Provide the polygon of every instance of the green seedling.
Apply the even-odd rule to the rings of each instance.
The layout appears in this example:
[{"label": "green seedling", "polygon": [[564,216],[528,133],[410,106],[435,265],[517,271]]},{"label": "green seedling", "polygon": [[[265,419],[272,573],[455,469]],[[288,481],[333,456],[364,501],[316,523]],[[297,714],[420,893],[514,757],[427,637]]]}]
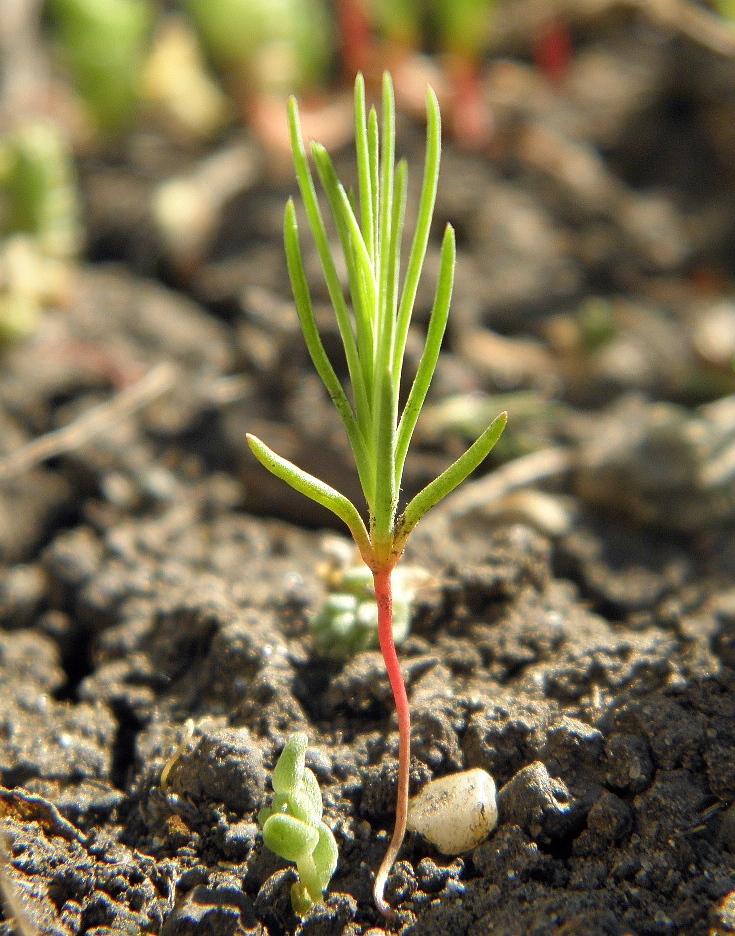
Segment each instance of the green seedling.
[{"label": "green seedling", "polygon": [[288,740],[273,771],[272,782],[274,796],[271,805],[261,810],[258,817],[266,846],[281,858],[296,863],[298,879],[291,889],[292,905],[296,913],[302,916],[316,903],[320,903],[337,865],[338,853],[334,835],[322,819],[323,811],[322,797],[315,774],[304,764],[309,737],[303,733],[296,733]]},{"label": "green seedling", "polygon": [[[343,659],[378,646],[378,608],[376,603],[371,571],[358,559],[359,564],[351,562],[342,566],[330,566],[323,575],[330,589],[326,602],[310,621],[310,629],[314,637],[314,645],[320,655],[333,659]],[[412,607],[418,589],[427,582],[429,576],[423,569],[413,566],[398,566],[392,574],[393,639],[397,646],[404,642],[410,630]]]},{"label": "green seedling", "polygon": [[139,103],[142,66],[153,24],[153,3],[149,0],[49,0],[54,36],[75,87],[96,127],[106,136],[115,136],[125,129],[135,114]]},{"label": "green seedling", "polygon": [[317,87],[322,84],[328,71],[334,47],[330,17],[324,0],[183,0],[183,7],[194,23],[212,60],[227,73],[237,92],[285,95],[301,89]]},{"label": "green seedling", "polygon": [[78,192],[71,153],[62,134],[50,123],[34,120],[0,135],[0,342],[24,336],[35,328],[42,308],[62,301],[68,290],[68,281],[83,240]]},{"label": "green seedling", "polygon": [[284,228],[287,262],[298,314],[310,356],[341,417],[350,443],[368,510],[367,524],[354,504],[335,489],[281,457],[252,435],[247,436],[252,451],[265,467],[306,496],[329,509],[347,525],[366,565],[371,570],[378,611],[378,636],[396,706],[399,731],[399,765],[395,828],[386,854],[375,879],[374,896],[377,907],[387,918],[396,916],[384,898],[385,883],[405,836],[410,754],[410,720],[408,700],[394,644],[391,573],[402,554],[409,535],[421,518],[474,471],[491,451],[506,424],[506,413],[499,415],[465,453],[399,511],[399,496],[407,451],[438,360],[449,311],[455,261],[455,242],[452,228],[447,225],[442,242],[439,274],[423,352],[404,406],[399,406],[399,391],[408,330],[428,240],[437,187],[441,145],[440,112],[434,92],[427,90],[427,140],[424,172],[415,231],[402,284],[400,280],[401,245],[407,190],[406,161],[395,162],[395,105],[391,78],[385,73],[382,91],[382,130],[374,107],[367,114],[363,79],[359,74],[355,84],[355,111],[358,188],[354,196],[346,192],[324,147],[314,142],[309,149],[326,196],[345,258],[350,301],[340,283],[302,138],[296,99],[289,101],[289,127],[297,178],[343,342],[351,390],[349,399],[326,352],[318,330],[304,268],[293,200],[287,203]]}]

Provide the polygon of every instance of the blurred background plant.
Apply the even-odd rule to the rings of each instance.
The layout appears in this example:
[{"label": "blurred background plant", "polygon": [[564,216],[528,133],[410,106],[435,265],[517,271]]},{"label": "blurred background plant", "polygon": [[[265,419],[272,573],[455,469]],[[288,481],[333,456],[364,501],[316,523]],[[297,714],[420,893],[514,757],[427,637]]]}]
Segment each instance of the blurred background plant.
[{"label": "blurred background plant", "polygon": [[[355,72],[362,69],[369,83],[387,68],[393,72],[399,103],[422,110],[425,80],[430,77],[443,109],[454,106],[454,129],[466,143],[485,143],[493,122],[483,98],[483,66],[495,55],[523,46],[545,77],[559,81],[574,54],[570,23],[585,13],[579,0],[401,0],[171,0],[165,4],[147,0],[7,0],[8,9],[25,6],[50,36],[62,77],[71,84],[88,121],[103,138],[119,136],[152,103],[169,102],[179,121],[216,134],[222,129],[225,118],[257,119],[262,102],[283,102],[292,92],[317,107],[349,90]],[[660,21],[708,7],[731,19],[735,9],[732,0],[714,0],[707,4],[689,0],[668,0],[649,13]],[[624,0],[609,0],[587,16],[624,11],[632,5]],[[223,97],[225,91],[236,106],[228,108]],[[201,115],[209,106],[213,113],[207,120]],[[181,89],[177,100],[171,89],[175,84]]]},{"label": "blurred background plant", "polygon": [[[351,543],[344,539],[330,538],[324,545],[328,558],[318,572],[328,588],[328,595],[323,605],[310,620],[309,625],[317,652],[322,656],[333,659],[348,659],[363,650],[376,649],[378,645],[378,611],[375,599],[372,574],[359,557]],[[424,569],[415,565],[398,566],[393,573],[393,631],[395,644],[400,645],[405,641],[410,631],[414,602],[420,589],[430,584],[430,574]]]},{"label": "blurred background plant", "polygon": [[[489,112],[483,104],[480,65],[489,45],[496,0],[432,0],[422,3],[411,0],[364,0],[362,7],[368,22],[364,33],[369,37],[374,30],[380,42],[368,40],[379,67],[387,67],[393,72],[398,100],[419,112],[423,105],[423,89],[428,69],[417,65],[423,53],[429,50],[436,56],[437,65],[429,69],[434,73],[430,83],[443,87],[442,108],[449,108],[452,118],[450,125],[464,142],[477,146],[488,140],[491,125]],[[369,47],[363,55],[362,69],[372,72]]]},{"label": "blurred background plant", "polygon": [[[495,156],[504,139],[494,111],[522,92],[525,100],[580,93],[564,82],[575,60],[575,46],[593,23],[638,16],[672,35],[679,31],[727,58],[733,56],[733,0],[666,0],[640,10],[628,0],[607,0],[591,6],[574,0],[265,0],[5,0],[0,28],[0,131],[2,135],[2,180],[3,294],[18,294],[8,277],[27,282],[28,239],[39,238],[37,255],[73,263],[82,242],[74,159],[82,177],[92,161],[131,167],[146,201],[133,226],[152,228],[156,249],[179,280],[189,278],[206,256],[227,206],[265,175],[290,174],[284,100],[293,92],[299,96],[305,134],[323,140],[330,150],[349,142],[352,127],[350,90],[355,71],[363,70],[370,94],[385,67],[392,71],[399,106],[421,119],[426,81],[436,89],[449,130],[459,142]],[[33,319],[34,301],[6,301],[4,334],[24,333]],[[68,223],[65,254],[49,253],[48,218]],[[51,266],[34,278],[52,302],[61,289]],[[728,112],[716,117],[717,146],[727,140]],[[40,208],[42,186],[47,185],[49,202],[65,203],[64,209]],[[31,204],[43,232],[27,222]],[[26,239],[7,242],[18,233]]]},{"label": "blurred background plant", "polygon": [[303,95],[326,84],[335,53],[334,27],[325,0],[189,0],[182,0],[182,6],[189,16],[211,60],[225,77],[235,97],[242,101],[259,95],[272,96],[283,100],[293,93]]},{"label": "blurred background plant", "polygon": [[[274,134],[268,137],[267,126],[292,92],[320,109],[328,98],[341,98],[358,68],[378,78],[385,68],[395,69],[404,104],[423,107],[423,90],[427,77],[444,92],[444,106],[454,99],[458,130],[473,142],[469,113],[487,129],[487,117],[481,111],[480,66],[489,49],[497,0],[460,0],[450,3],[409,0],[179,0],[177,4],[158,5],[149,0],[45,0],[49,28],[58,59],[81,104],[84,117],[103,138],[115,137],[125,130],[147,104],[172,100],[161,92],[160,83],[171,85],[171,75],[179,74],[182,94],[174,108],[183,124],[192,120],[180,103],[193,90],[192,109],[198,114],[205,100],[221,118],[222,101],[212,84],[212,69],[220,90],[226,89],[244,120],[265,131],[266,142],[283,142]],[[221,127],[221,119],[200,120],[199,129],[209,123],[213,131]]]},{"label": "blurred background plant", "polygon": [[[4,63],[0,126],[4,130],[2,178],[4,256],[13,258],[3,263],[4,293],[18,293],[8,282],[10,266],[21,280],[27,280],[28,241],[8,243],[16,233],[37,241],[38,255],[73,261],[81,243],[72,154],[115,161],[128,158],[138,129],[153,128],[189,155],[184,173],[156,180],[149,195],[148,212],[163,248],[179,273],[195,269],[214,233],[224,205],[254,182],[252,150],[245,151],[237,138],[247,133],[272,157],[270,169],[289,164],[284,101],[294,92],[301,100],[305,134],[319,136],[330,149],[349,141],[352,126],[349,89],[358,65],[374,76],[400,62],[398,83],[406,106],[411,106],[411,85],[422,99],[427,78],[441,90],[444,85],[441,67],[472,92],[461,105],[467,139],[474,138],[469,123],[487,129],[481,113],[478,64],[487,47],[494,0],[466,0],[453,4],[367,0],[187,0],[161,4],[148,0],[8,0],[0,33]],[[4,315],[6,334],[26,331],[32,321],[34,300],[9,300]],[[50,217],[68,222],[65,255],[48,251]],[[224,146],[223,158],[213,160],[203,147]],[[48,269],[34,280],[45,283],[51,273]],[[36,130],[28,130],[29,120],[37,118]],[[202,165],[192,164],[199,154],[206,158]]]},{"label": "blurred background plant", "polygon": [[57,127],[45,121],[32,121],[0,136],[0,335],[0,343],[32,333],[44,305],[64,303],[70,293],[74,267],[83,241],[79,201],[72,156],[67,143]]},{"label": "blurred background plant", "polygon": [[88,117],[104,135],[114,136],[126,129],[134,118],[140,100],[142,67],[153,27],[154,7],[150,0],[48,0],[54,39],[59,55],[85,107]]}]

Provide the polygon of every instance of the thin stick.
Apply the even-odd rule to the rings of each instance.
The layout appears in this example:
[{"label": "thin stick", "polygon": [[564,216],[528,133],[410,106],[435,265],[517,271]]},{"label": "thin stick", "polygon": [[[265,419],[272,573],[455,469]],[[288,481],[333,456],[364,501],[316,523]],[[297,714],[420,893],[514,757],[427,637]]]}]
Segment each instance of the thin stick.
[{"label": "thin stick", "polygon": [[163,362],[154,367],[134,384],[121,391],[110,400],[90,409],[66,426],[39,437],[0,460],[0,481],[16,476],[49,459],[76,449],[105,430],[112,424],[137,411],[173,387],[178,377],[178,370],[171,362]]},{"label": "thin stick", "polygon": [[374,899],[377,907],[386,918],[394,921],[396,913],[387,903],[384,896],[387,879],[399,852],[406,832],[410,762],[410,713],[406,689],[397,657],[393,635],[392,589],[391,570],[374,572],[375,597],[378,609],[378,624],[379,640],[396,706],[399,732],[399,767],[395,825],[389,846],[377,873],[374,885]]}]

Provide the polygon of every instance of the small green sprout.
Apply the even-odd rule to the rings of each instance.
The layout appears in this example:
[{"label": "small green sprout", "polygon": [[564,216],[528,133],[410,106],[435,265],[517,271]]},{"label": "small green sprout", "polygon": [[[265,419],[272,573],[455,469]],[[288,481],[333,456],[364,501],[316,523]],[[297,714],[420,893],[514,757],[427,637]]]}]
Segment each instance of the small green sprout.
[{"label": "small green sprout", "polygon": [[0,134],[0,342],[26,335],[36,327],[41,309],[45,306],[59,304],[68,295],[70,279],[83,241],[78,190],[72,155],[63,136],[56,127],[45,121],[33,120]]},{"label": "small green sprout", "polygon": [[193,21],[212,60],[228,73],[231,83],[237,92],[274,94],[283,98],[290,92],[319,86],[324,82],[333,53],[334,41],[329,9],[324,0],[183,0],[182,6]]},{"label": "small green sprout", "polygon": [[[372,573],[359,559],[356,565],[354,551],[348,551],[347,556],[336,552],[320,573],[330,591],[325,602],[309,623],[317,652],[324,657],[335,659],[349,658],[361,651],[378,647],[378,609],[375,599]],[[430,580],[428,572],[417,566],[403,565],[394,569],[392,577],[393,638],[396,645],[402,644],[410,631],[412,608],[418,590]]]},{"label": "small green sprout", "polygon": [[134,117],[139,103],[142,66],[153,25],[154,4],[149,0],[50,0],[49,6],[52,19],[54,37],[78,93],[96,128],[106,136],[114,137],[120,134]]},{"label": "small green sprout", "polygon": [[373,885],[376,907],[389,919],[396,916],[383,897],[387,879],[405,836],[410,756],[410,718],[407,694],[396,653],[393,632],[391,572],[402,554],[411,531],[428,510],[450,493],[480,465],[501,435],[507,416],[500,414],[461,457],[411,499],[399,514],[399,495],[408,448],[438,360],[448,316],[455,263],[455,243],[452,227],[447,225],[442,242],[439,274],[423,352],[403,409],[398,401],[404,354],[417,289],[429,237],[437,187],[441,145],[440,113],[435,93],[427,90],[427,142],[424,173],[415,231],[402,284],[400,274],[401,246],[407,191],[407,167],[404,159],[395,164],[395,104],[391,77],[386,73],[383,79],[381,132],[375,108],[366,111],[364,81],[359,74],[355,84],[356,139],[358,186],[355,195],[346,192],[324,147],[312,141],[311,154],[331,211],[346,263],[350,299],[341,286],[302,138],[296,100],[289,101],[289,127],[297,178],[344,347],[351,391],[350,401],[324,348],[314,314],[302,256],[294,204],[291,199],[286,206],[284,232],[287,263],[299,318],[311,358],[341,417],[352,449],[369,514],[367,526],[356,506],[337,490],[273,452],[255,436],[247,435],[251,450],[266,468],[306,496],[329,509],[347,525],[366,565],[371,569],[378,612],[378,636],[396,706],[399,732],[398,785],[394,833]]},{"label": "small green sprout", "polygon": [[316,903],[320,903],[337,865],[338,851],[334,835],[322,819],[323,809],[322,797],[315,774],[304,764],[309,737],[304,733],[295,733],[287,742],[273,771],[272,784],[275,793],[271,805],[261,810],[258,817],[266,846],[280,857],[296,864],[299,878],[290,891],[294,912],[302,916]]}]

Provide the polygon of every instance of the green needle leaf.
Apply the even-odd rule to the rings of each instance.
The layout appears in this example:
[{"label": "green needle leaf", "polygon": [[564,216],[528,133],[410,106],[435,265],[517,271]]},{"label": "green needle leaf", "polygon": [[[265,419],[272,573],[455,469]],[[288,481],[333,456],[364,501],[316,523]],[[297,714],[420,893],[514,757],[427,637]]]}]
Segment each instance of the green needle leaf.
[{"label": "green needle leaf", "polygon": [[411,531],[422,517],[461,483],[479,466],[497,442],[507,422],[507,413],[500,414],[470,448],[437,478],[429,484],[410,501],[399,523],[400,529],[398,537],[403,543]]},{"label": "green needle leaf", "polygon": [[284,242],[288,269],[295,301],[306,345],[313,363],[327,390],[343,422],[353,452],[363,488],[367,492],[373,491],[375,482],[373,463],[368,454],[366,442],[353,410],[324,348],[315,318],[302,258],[294,203],[290,198],[285,209],[284,230]]},{"label": "green needle leaf", "polygon": [[364,233],[364,238],[371,260],[374,258],[374,219],[372,195],[372,181],[370,171],[370,151],[368,135],[365,99],[365,88],[363,76],[358,74],[355,84],[355,106],[356,150],[358,169],[360,207],[362,229]]},{"label": "green needle leaf", "polygon": [[395,459],[396,485],[399,486],[408,449],[418,417],[426,397],[437,363],[448,318],[452,292],[456,250],[453,229],[448,225],[445,232],[442,244],[440,270],[423,353],[398,428]]},{"label": "green needle leaf", "polygon": [[292,150],[298,182],[312,233],[314,237],[344,348],[354,394],[358,421],[364,429],[367,424],[369,409],[361,368],[360,360],[350,315],[331,251],[301,135],[296,98],[292,97],[289,101],[288,115]]},{"label": "green needle leaf", "polygon": [[401,366],[411,317],[421,272],[427,248],[438,183],[441,148],[441,120],[438,102],[433,90],[429,88],[426,95],[427,111],[426,151],[423,180],[415,231],[406,271],[398,314],[394,374],[396,380],[400,379]]},{"label": "green needle leaf", "polygon": [[363,556],[371,554],[370,540],[363,521],[354,505],[343,495],[329,485],[276,454],[257,437],[248,433],[246,437],[252,452],[267,469],[301,493],[330,510],[346,524]]},{"label": "green needle leaf", "polygon": [[375,340],[375,324],[372,312],[375,308],[377,293],[371,257],[358,222],[346,193],[338,179],[336,171],[326,150],[318,144],[312,144],[312,152],[315,164],[335,220],[348,269],[348,277],[355,316],[358,348],[368,390],[372,386],[373,374],[373,359]]}]

